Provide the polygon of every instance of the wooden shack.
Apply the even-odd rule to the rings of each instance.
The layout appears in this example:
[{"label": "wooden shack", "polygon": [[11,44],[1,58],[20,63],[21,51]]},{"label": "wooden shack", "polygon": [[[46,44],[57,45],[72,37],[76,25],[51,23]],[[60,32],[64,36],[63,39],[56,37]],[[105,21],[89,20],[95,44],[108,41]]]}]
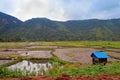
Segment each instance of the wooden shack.
[{"label": "wooden shack", "polygon": [[105,65],[107,63],[107,59],[110,58],[106,53],[102,51],[97,51],[99,52],[94,52],[91,54],[92,60],[93,65],[94,64],[98,64],[101,63]]}]

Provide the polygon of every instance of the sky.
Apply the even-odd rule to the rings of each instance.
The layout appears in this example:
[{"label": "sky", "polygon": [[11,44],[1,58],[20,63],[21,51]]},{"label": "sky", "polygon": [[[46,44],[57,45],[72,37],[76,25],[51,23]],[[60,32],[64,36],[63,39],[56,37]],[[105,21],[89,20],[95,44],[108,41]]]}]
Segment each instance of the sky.
[{"label": "sky", "polygon": [[19,19],[23,21],[33,18],[39,18],[43,17],[48,18],[52,20],[62,21],[71,20],[77,20],[94,19],[107,19],[120,18],[120,0],[0,0],[0,12],[6,13],[18,18]]}]

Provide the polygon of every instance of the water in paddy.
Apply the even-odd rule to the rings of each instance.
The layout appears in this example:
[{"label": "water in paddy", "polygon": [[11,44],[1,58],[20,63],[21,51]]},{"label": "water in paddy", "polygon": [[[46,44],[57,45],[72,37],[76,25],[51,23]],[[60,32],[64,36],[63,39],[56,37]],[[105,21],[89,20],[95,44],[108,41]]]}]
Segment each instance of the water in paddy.
[{"label": "water in paddy", "polygon": [[0,66],[5,64],[13,62],[15,60],[0,60]]},{"label": "water in paddy", "polygon": [[42,61],[38,60],[37,63],[35,60],[35,62],[24,60],[22,61],[10,66],[7,67],[10,69],[14,69],[12,70],[18,69],[26,73],[27,72],[34,72],[38,75],[39,74],[43,75],[45,71],[50,70],[48,69],[52,68],[52,64],[50,64],[50,63],[46,61]]}]

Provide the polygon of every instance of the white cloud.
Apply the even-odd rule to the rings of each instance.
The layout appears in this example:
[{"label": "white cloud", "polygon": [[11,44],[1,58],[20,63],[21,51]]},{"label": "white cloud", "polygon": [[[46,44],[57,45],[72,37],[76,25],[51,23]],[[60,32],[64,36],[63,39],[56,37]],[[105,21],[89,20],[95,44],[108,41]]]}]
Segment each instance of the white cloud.
[{"label": "white cloud", "polygon": [[89,16],[89,12],[90,12],[92,6],[92,2],[89,0],[71,0],[70,4],[69,2],[68,5],[64,5],[64,8],[66,12],[68,15],[69,19],[84,19]]},{"label": "white cloud", "polygon": [[10,13],[23,20],[24,20],[36,17],[45,17],[55,20],[53,19],[60,20],[65,20],[66,18],[64,13],[64,9],[59,4],[56,0],[18,0],[16,4],[16,8],[14,12],[12,13]]},{"label": "white cloud", "polygon": [[0,5],[1,5],[0,10],[2,10],[4,12],[8,12],[8,14],[10,14],[24,21],[31,18],[40,17],[45,17],[54,20],[59,20],[63,21],[64,20],[68,20],[72,19],[73,20],[84,19],[99,18],[97,19],[119,18],[120,16],[120,0],[1,0]]}]

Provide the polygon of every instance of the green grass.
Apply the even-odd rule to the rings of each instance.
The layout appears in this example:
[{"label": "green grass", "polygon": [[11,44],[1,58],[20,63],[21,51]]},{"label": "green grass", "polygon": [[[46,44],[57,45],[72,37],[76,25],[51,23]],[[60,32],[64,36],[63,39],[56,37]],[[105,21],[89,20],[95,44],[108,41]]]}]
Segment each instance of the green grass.
[{"label": "green grass", "polygon": [[70,63],[70,62],[65,61],[60,59],[56,57],[53,57],[49,59],[50,64],[51,63],[55,63],[54,64],[56,63],[58,66],[63,65]]},{"label": "green grass", "polygon": [[[57,58],[58,57],[53,57],[49,59],[49,63],[50,61],[53,65],[52,69],[50,69],[50,70],[46,72],[41,69],[40,71],[44,72],[44,75],[47,76],[54,77],[59,76],[59,75],[64,73],[70,75],[74,77],[75,76],[85,75],[90,76],[98,76],[103,74],[107,74],[114,75],[120,74],[120,62],[113,62],[109,63],[106,65],[88,65],[83,67],[82,64],[75,63],[71,63]],[[4,78],[9,77],[19,77],[31,75],[35,75],[35,73],[29,73],[31,72],[23,73],[22,71],[15,69],[16,70],[12,70],[2,67],[0,67],[0,77]]]},{"label": "green grass", "polygon": [[23,71],[17,70],[19,69],[11,70],[9,69],[4,67],[0,67],[0,78],[4,78],[13,77],[22,77],[27,75],[28,76],[29,75],[34,76],[36,74],[33,72],[28,74],[27,72],[27,74],[22,72]]},{"label": "green grass", "polygon": [[68,74],[72,76],[86,75],[89,76],[87,75],[92,76],[98,76],[103,74],[107,74],[114,75],[120,74],[120,62],[113,62],[115,63],[110,63],[110,64],[105,66],[101,65],[92,65],[84,68],[82,67],[78,68],[74,67],[65,67],[61,68],[57,69],[59,68],[54,68],[54,67],[48,72],[46,72],[46,76],[49,76],[54,77],[59,75],[63,73]]},{"label": "green grass", "polygon": [[28,45],[28,43],[26,42],[0,42],[0,48],[6,49],[7,51],[7,49],[18,48],[22,48]]},{"label": "green grass", "polygon": [[51,46],[66,47],[96,47],[97,46],[105,48],[116,48],[120,49],[120,41],[58,41],[60,42],[57,41],[55,42],[0,42],[0,48],[7,48],[5,49],[14,48],[22,48],[26,46],[32,46],[30,45],[37,46]]},{"label": "green grass", "polygon": [[94,47],[99,46],[103,48],[120,48],[120,41],[87,41],[86,40],[85,45],[89,47],[90,45],[90,47],[94,46],[96,46]]},{"label": "green grass", "polygon": [[55,42],[57,46],[62,46],[75,47],[94,47],[98,46],[104,48],[119,48],[120,50],[120,41],[64,41],[62,42]]}]

